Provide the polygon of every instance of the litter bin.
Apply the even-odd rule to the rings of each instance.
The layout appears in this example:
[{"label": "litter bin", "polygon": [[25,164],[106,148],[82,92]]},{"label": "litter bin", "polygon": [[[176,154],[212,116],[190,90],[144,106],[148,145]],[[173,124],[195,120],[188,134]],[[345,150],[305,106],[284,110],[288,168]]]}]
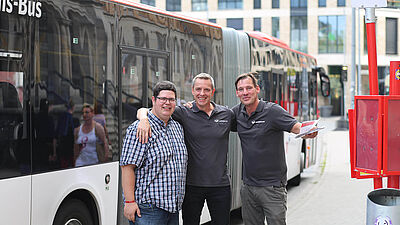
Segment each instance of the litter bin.
[{"label": "litter bin", "polygon": [[400,224],[400,190],[394,189],[380,189],[372,191],[368,194],[367,201],[367,225],[395,225]]}]

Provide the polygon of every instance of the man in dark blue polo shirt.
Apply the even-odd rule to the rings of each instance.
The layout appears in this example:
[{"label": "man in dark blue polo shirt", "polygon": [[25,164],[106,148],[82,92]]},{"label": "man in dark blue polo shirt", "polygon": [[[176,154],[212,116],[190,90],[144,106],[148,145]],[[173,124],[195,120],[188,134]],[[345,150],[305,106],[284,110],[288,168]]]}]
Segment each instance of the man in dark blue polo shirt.
[{"label": "man in dark blue polo shirt", "polygon": [[[185,141],[188,151],[188,161],[186,189],[182,212],[184,225],[192,225],[200,223],[200,217],[205,199],[210,212],[212,224],[219,225],[228,225],[230,216],[231,195],[230,182],[227,172],[227,156],[230,130],[235,128],[235,119],[232,111],[226,107],[210,102],[215,91],[213,78],[209,74],[201,73],[194,78],[192,84],[192,91],[195,101],[192,108],[188,108],[181,106],[177,106],[173,114],[173,118],[179,122],[184,128]],[[142,120],[139,125],[138,130],[139,134],[143,139],[147,139],[148,128],[146,120],[147,110],[141,109],[138,112],[138,118]],[[140,128],[143,123],[143,129]]]},{"label": "man in dark blue polo shirt", "polygon": [[[283,140],[283,131],[299,134],[300,130],[301,124],[279,105],[274,103],[261,101],[257,98],[260,88],[253,73],[247,73],[238,76],[235,83],[236,93],[240,99],[241,103],[233,108],[237,122],[237,131],[241,141],[243,160],[243,185],[241,189],[242,209],[242,213],[244,224],[249,225],[257,225],[264,224],[265,217],[269,225],[282,225],[286,224],[287,196],[286,186],[287,182],[287,170]],[[305,138],[312,138],[318,134],[315,132],[304,137]]]}]

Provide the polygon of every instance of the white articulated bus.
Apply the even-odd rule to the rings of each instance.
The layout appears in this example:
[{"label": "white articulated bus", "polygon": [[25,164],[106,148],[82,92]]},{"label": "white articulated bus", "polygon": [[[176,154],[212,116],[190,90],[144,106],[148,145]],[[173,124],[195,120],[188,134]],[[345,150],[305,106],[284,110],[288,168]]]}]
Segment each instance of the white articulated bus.
[{"label": "white articulated bus", "polygon": [[[121,210],[121,190],[119,176],[119,155],[126,128],[136,120],[136,110],[142,107],[151,107],[152,86],[158,81],[169,80],[177,84],[179,102],[192,100],[191,81],[196,74],[203,72],[211,74],[216,81],[216,90],[213,102],[231,107],[238,103],[233,83],[237,75],[250,71],[259,72],[260,98],[280,104],[300,121],[317,119],[317,78],[319,73],[326,94],[329,80],[317,66],[316,59],[306,54],[292,50],[285,44],[264,34],[255,32],[241,32],[211,23],[193,19],[129,1],[75,0],[0,0],[0,209],[1,224],[36,225],[71,225],[75,224],[98,225],[125,224]],[[82,107],[84,103],[96,104],[97,114],[104,115],[110,154],[105,162],[94,161],[86,166],[75,167],[73,156],[74,141],[73,130],[82,125]],[[302,169],[315,163],[316,142],[296,139],[290,134],[285,134],[285,146],[287,154],[288,176],[295,183],[299,183]],[[240,207],[239,191],[241,182],[241,152],[237,134],[231,133],[228,164],[232,183],[232,210]]]}]

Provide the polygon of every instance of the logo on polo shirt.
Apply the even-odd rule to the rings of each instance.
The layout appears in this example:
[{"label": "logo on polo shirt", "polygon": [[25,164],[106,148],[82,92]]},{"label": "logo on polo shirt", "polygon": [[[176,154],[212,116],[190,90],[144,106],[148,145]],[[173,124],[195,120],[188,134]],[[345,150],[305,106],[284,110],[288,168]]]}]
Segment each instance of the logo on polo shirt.
[{"label": "logo on polo shirt", "polygon": [[254,121],[254,120],[250,123],[254,124],[258,124],[265,123],[265,121]]},{"label": "logo on polo shirt", "polygon": [[229,121],[227,120],[221,120],[215,119],[214,121],[217,123],[226,123]]}]

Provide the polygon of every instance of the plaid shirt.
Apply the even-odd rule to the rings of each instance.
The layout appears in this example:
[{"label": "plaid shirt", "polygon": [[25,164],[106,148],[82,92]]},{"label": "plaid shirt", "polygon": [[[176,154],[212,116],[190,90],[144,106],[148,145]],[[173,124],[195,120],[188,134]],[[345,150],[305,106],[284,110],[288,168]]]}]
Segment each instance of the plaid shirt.
[{"label": "plaid shirt", "polygon": [[153,204],[157,207],[172,213],[178,212],[181,208],[185,192],[187,160],[187,152],[184,140],[184,135],[182,126],[177,122],[171,118],[166,126],[164,122],[155,116],[150,111],[148,116],[152,134],[147,144],[141,144],[136,137],[137,126],[139,121],[136,121],[128,127],[126,135],[124,139],[120,161],[121,166],[132,164],[137,166],[135,172],[136,176],[135,191],[135,198],[138,203],[148,203]]}]

